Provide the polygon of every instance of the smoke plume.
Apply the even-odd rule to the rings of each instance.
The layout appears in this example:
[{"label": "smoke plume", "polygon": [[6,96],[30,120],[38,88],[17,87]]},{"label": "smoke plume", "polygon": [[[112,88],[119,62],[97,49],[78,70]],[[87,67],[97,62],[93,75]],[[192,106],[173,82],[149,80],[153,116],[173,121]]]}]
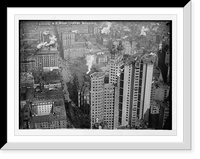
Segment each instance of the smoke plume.
[{"label": "smoke plume", "polygon": [[[56,43],[57,39],[55,35],[51,35],[49,36],[50,42],[49,43],[47,42],[42,42],[37,45],[37,49],[40,49],[44,47],[48,47]],[[43,33],[44,35],[48,35],[50,33],[48,31],[44,31]]]},{"label": "smoke plume", "polygon": [[102,34],[106,34],[110,33],[110,30],[112,23],[108,22],[106,23],[106,27],[104,27],[101,31]]},{"label": "smoke plume", "polygon": [[86,74],[88,74],[91,70],[92,66],[95,62],[95,56],[93,55],[87,55],[86,58],[87,63],[85,64],[88,66],[88,70]]},{"label": "smoke plume", "polygon": [[55,35],[53,35],[49,37],[50,41],[47,45],[48,46],[55,44],[55,43],[57,40]]},{"label": "smoke plume", "polygon": [[48,43],[46,42],[42,42],[38,44],[37,47],[38,49],[42,49],[40,48],[47,46]]}]

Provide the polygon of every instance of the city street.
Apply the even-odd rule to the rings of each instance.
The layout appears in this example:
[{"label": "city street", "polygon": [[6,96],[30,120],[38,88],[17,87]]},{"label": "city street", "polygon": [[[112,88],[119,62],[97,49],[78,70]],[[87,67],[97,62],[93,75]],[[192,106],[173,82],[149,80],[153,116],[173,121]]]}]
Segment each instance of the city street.
[{"label": "city street", "polygon": [[70,101],[69,94],[66,83],[70,81],[70,71],[66,61],[65,60],[61,60],[60,58],[59,62],[60,61],[59,65],[60,69],[60,71],[62,78],[62,85],[64,93],[65,100],[69,102]]}]

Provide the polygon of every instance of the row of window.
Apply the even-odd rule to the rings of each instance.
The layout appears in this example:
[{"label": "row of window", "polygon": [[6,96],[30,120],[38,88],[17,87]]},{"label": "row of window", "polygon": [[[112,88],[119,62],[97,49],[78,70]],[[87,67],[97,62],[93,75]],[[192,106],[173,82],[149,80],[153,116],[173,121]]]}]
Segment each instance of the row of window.
[{"label": "row of window", "polygon": [[43,109],[38,109],[39,112],[44,112],[48,111],[48,112],[52,109],[50,108],[45,109],[41,108]]},{"label": "row of window", "polygon": [[113,115],[114,114],[113,110],[111,110],[109,111],[104,112],[106,111],[103,112],[106,113],[108,115]]},{"label": "row of window", "polygon": [[45,110],[41,109],[37,111],[39,112],[37,113],[45,113],[50,112],[50,109],[43,109]]},{"label": "row of window", "polygon": [[95,108],[97,107],[94,106],[103,107],[103,101],[102,103],[96,104],[92,104],[92,108],[96,109]]},{"label": "row of window", "polygon": [[102,103],[103,101],[103,97],[98,97],[100,98],[92,98],[92,103],[97,102],[101,103],[100,102]]},{"label": "row of window", "polygon": [[104,95],[104,92],[102,91],[100,92],[93,92],[90,94],[95,95]]},{"label": "row of window", "polygon": [[55,102],[45,102],[43,103],[35,103],[32,105],[38,105],[51,104]]},{"label": "row of window", "polygon": [[37,105],[38,108],[43,107],[51,107],[52,105],[52,103],[51,103],[47,105],[47,103],[42,103],[44,104],[38,103],[34,105]]},{"label": "row of window", "polygon": [[99,92],[104,90],[101,88],[97,89],[93,89],[90,91]]},{"label": "row of window", "polygon": [[104,102],[104,104],[109,105],[113,106],[112,105],[115,103],[112,101],[107,101],[109,102]]},{"label": "row of window", "polygon": [[52,123],[46,122],[40,123],[36,123],[36,127],[40,127],[38,126],[42,127],[47,128],[54,126],[53,127],[61,128],[59,127],[67,126],[65,125],[68,123],[64,122],[59,121],[61,122],[57,121],[53,121]]}]

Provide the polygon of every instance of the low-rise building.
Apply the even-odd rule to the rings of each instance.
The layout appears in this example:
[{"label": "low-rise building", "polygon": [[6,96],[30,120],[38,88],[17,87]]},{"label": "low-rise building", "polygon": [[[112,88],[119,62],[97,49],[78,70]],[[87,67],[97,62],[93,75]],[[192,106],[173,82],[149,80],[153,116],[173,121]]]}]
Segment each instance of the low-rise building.
[{"label": "low-rise building", "polygon": [[34,78],[32,74],[32,72],[21,72],[20,75],[20,87],[33,87],[34,83]]},{"label": "low-rise building", "polygon": [[74,45],[71,47],[64,49],[64,58],[67,59],[69,58],[74,59],[78,57],[82,57],[86,54],[90,53],[89,49],[84,45],[82,44],[76,44],[78,45]]},{"label": "low-rise building", "polygon": [[35,62],[34,56],[24,56],[20,58],[20,72],[30,72],[34,70]]},{"label": "low-rise building", "polygon": [[169,93],[169,91],[170,87],[162,81],[156,80],[154,80],[151,87],[151,101],[154,100],[163,101],[168,97]]},{"label": "low-rise building", "polygon": [[42,86],[40,85],[42,84],[43,85],[45,89],[52,89],[61,88],[62,84],[61,83],[61,77],[58,71],[57,70],[54,70],[49,72],[44,72],[38,73],[40,72],[35,72],[34,77],[35,81],[34,84],[34,88]]},{"label": "low-rise building", "polygon": [[149,126],[150,128],[159,129],[163,129],[165,123],[167,118],[168,118],[169,114],[169,103],[164,101],[162,101],[154,100],[151,104],[149,120]]},{"label": "low-rise building", "polygon": [[58,58],[59,60],[59,52],[57,51],[41,51],[37,53],[34,58],[35,58],[35,67],[34,65],[35,71],[40,70],[44,71],[43,70],[43,68],[50,67],[58,67],[59,65]]},{"label": "low-rise building", "polygon": [[167,119],[169,115],[169,110],[170,112],[169,107],[169,102],[163,102],[160,104],[159,119],[158,128],[162,129],[164,126]]},{"label": "low-rise building", "polygon": [[64,99],[63,94],[61,89],[55,90],[47,90],[45,89],[41,92],[36,92],[35,97],[32,102],[31,107],[31,112],[32,116],[30,120],[30,124],[32,129],[55,129],[66,128],[70,125],[69,120],[67,117],[64,103]]}]

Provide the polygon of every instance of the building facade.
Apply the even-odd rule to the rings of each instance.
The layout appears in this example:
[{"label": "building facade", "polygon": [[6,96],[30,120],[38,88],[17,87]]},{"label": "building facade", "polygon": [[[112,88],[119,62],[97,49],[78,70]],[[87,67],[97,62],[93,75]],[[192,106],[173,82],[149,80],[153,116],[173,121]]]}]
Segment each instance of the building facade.
[{"label": "building facade", "polygon": [[76,59],[78,57],[82,57],[87,54],[90,53],[89,49],[83,46],[78,46],[80,47],[74,47],[68,48],[64,50],[64,58],[66,59],[70,59],[68,58],[72,59]]},{"label": "building facade", "polygon": [[20,72],[30,72],[34,70],[35,62],[35,60],[33,56],[27,56],[29,57],[25,57],[20,60]]},{"label": "building facade", "polygon": [[115,104],[114,106],[115,102],[115,88],[113,84],[104,84],[104,122],[106,122],[108,129],[114,129],[114,112],[115,114],[114,110],[115,106],[114,108]]},{"label": "building facade", "polygon": [[151,94],[151,86],[153,74],[153,64],[155,61],[156,55],[149,55],[151,54],[145,55],[140,54],[138,55],[131,56],[127,58],[124,58],[124,63],[120,68],[121,71],[118,84],[119,90],[119,121],[118,126],[122,127],[127,126],[131,127],[131,128],[135,127],[137,121],[139,120],[143,120],[146,122],[148,122]]},{"label": "building facade", "polygon": [[121,44],[123,44],[124,49],[123,53],[124,51],[124,54],[128,54],[131,55],[132,53],[132,47],[129,41],[125,41]]},{"label": "building facade", "polygon": [[110,65],[109,74],[109,83],[116,84],[117,82],[117,77],[119,74],[120,70],[120,66],[122,65],[121,61],[123,56],[122,56],[121,52],[112,51],[111,54],[110,58],[110,62],[109,67]]},{"label": "building facade", "polygon": [[158,128],[162,129],[164,126],[169,115],[169,103],[167,102],[163,102],[160,104],[159,117]]},{"label": "building facade", "polygon": [[69,127],[70,123],[68,118],[67,117],[65,108],[63,95],[61,90],[59,91],[48,91],[48,90],[45,92],[40,92],[36,94],[34,99],[32,100],[31,111],[32,116],[30,120],[30,124],[32,129],[58,129],[65,128]]},{"label": "building facade", "polygon": [[75,33],[73,32],[64,32],[60,35],[62,35],[62,42],[63,48],[67,48],[73,45],[74,45],[75,41]]},{"label": "building facade", "polygon": [[104,81],[105,73],[101,72],[96,72],[90,75],[91,77],[91,112],[91,128],[93,127],[95,123],[99,123],[103,122],[104,112]]},{"label": "building facade", "polygon": [[155,100],[151,103],[152,107],[151,105],[150,117],[149,122],[149,127],[156,129],[163,129],[164,126],[169,115],[169,103],[164,101],[159,101]]},{"label": "building facade", "polygon": [[28,87],[32,88],[34,85],[34,78],[32,72],[21,72],[20,75],[20,87],[24,87],[22,86],[27,87]]},{"label": "building facade", "polygon": [[34,69],[37,70],[43,70],[45,67],[45,70],[48,66],[49,68],[51,67],[58,67],[59,64],[58,63],[59,56],[58,52],[52,53],[45,52],[41,52],[37,54],[36,54],[34,58],[35,60],[35,64]]},{"label": "building facade", "polygon": [[85,82],[81,89],[78,91],[78,105],[81,109],[84,114],[89,115],[90,113],[90,86],[89,82]]},{"label": "building facade", "polygon": [[151,91],[151,87],[153,75],[153,71],[154,63],[157,57],[155,54],[146,54],[142,56],[140,64],[140,68],[139,75],[138,75],[140,79],[139,84],[139,95],[140,93],[138,100],[139,101],[137,109],[139,110],[139,119],[143,119],[147,124],[148,122],[150,107],[150,103]]},{"label": "building facade", "polygon": [[169,93],[169,86],[165,84],[162,82],[158,81],[154,81],[152,85],[151,92],[151,100],[154,100],[163,101],[168,97]]},{"label": "building facade", "polygon": [[33,100],[32,107],[33,110],[34,108],[34,113],[33,115],[37,116],[48,115],[50,114],[53,106],[54,101],[53,103],[53,101],[49,99],[50,100],[46,100],[42,99],[44,100]]},{"label": "building facade", "polygon": [[121,67],[121,72],[119,80],[119,122],[119,126],[134,126],[136,122],[137,117],[137,113],[139,90],[139,70],[140,72],[139,62],[134,60],[136,59],[128,57],[127,60],[125,60],[123,65]]}]

